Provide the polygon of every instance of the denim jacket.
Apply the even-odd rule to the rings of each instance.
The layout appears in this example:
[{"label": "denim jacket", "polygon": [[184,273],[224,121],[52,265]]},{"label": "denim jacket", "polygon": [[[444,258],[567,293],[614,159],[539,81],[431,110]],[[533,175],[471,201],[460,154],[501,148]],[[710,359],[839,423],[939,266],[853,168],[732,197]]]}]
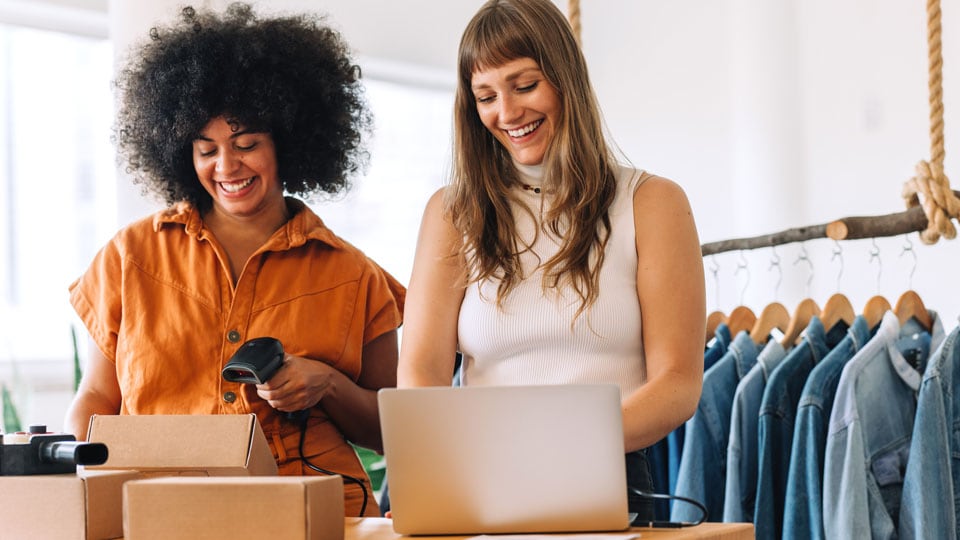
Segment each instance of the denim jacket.
[{"label": "denim jacket", "polygon": [[730,436],[727,448],[727,464],[723,518],[723,522],[752,522],[755,502],[757,471],[757,419],[765,386],[770,373],[775,369],[786,356],[785,348],[775,340],[770,340],[758,355],[757,362],[743,378],[736,388],[731,418]]},{"label": "denim jacket", "polygon": [[[931,351],[937,349],[944,339],[942,324],[934,312],[930,312],[933,323],[932,332],[928,334],[912,319],[901,327],[896,315],[889,310],[884,316],[875,336],[847,364],[842,371],[829,423],[825,459],[823,498],[824,531],[826,538],[885,539],[897,538],[897,526],[904,480],[916,413],[916,397],[921,384],[922,372]],[[917,356],[919,370],[910,365],[902,340],[913,340],[915,336],[924,353]]]},{"label": "denim jacket", "polygon": [[920,388],[916,418],[904,482],[899,525],[900,538],[906,540],[935,538],[946,540],[955,540],[960,537],[957,519],[960,508],[956,495],[960,485],[960,465],[956,458],[960,453],[960,362],[960,327],[956,327],[949,335],[927,365]]},{"label": "denim jacket", "polygon": [[839,379],[844,366],[869,341],[871,334],[864,316],[857,316],[849,329],[846,337],[830,351],[810,373],[803,388],[798,405],[788,474],[783,533],[783,540],[824,540],[822,508],[822,476],[828,424]]},{"label": "denim jacket", "polygon": [[[647,456],[653,480],[654,491],[658,493],[675,493],[684,439],[684,425],[680,425],[665,437],[647,449]],[[704,355],[704,368],[705,372],[726,354],[732,338],[729,327],[726,323],[720,323],[713,334],[715,338],[705,350]],[[655,502],[655,511],[658,520],[668,521],[672,503],[658,498]]]},{"label": "denim jacket", "polygon": [[793,348],[780,365],[772,373],[764,392],[758,419],[758,473],[756,501],[754,516],[755,532],[757,540],[781,538],[783,521],[787,479],[797,405],[807,377],[816,364],[846,335],[846,329],[839,325],[826,332],[818,316],[813,316],[804,331],[802,342]]},{"label": "denim jacket", "polygon": [[[729,437],[730,417],[734,392],[739,381],[756,362],[757,352],[756,346],[746,331],[741,331],[735,338],[728,351],[716,364],[705,372],[701,396],[695,415],[685,423],[685,437],[679,471],[676,494],[700,501],[707,507],[709,521],[720,521],[722,517],[727,442]],[[699,510],[690,504],[674,503],[671,510],[671,521],[691,521],[700,518]]]}]

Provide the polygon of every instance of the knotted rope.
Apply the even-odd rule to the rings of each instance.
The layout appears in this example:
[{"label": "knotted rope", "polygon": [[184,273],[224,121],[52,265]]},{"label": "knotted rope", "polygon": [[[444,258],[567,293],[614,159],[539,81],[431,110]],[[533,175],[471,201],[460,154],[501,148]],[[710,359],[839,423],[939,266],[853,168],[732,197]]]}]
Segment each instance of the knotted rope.
[{"label": "knotted rope", "polygon": [[927,0],[927,28],[929,69],[928,74],[931,152],[930,160],[918,163],[915,169],[915,176],[905,183],[902,194],[908,208],[921,205],[928,220],[927,228],[919,234],[925,244],[935,244],[941,236],[950,239],[955,238],[957,233],[951,219],[960,219],[960,199],[953,192],[944,171],[944,135],[942,79],[941,22],[940,0]]},{"label": "knotted rope", "polygon": [[577,43],[582,45],[581,40],[581,21],[579,0],[568,0],[568,18],[573,34],[576,39]]}]

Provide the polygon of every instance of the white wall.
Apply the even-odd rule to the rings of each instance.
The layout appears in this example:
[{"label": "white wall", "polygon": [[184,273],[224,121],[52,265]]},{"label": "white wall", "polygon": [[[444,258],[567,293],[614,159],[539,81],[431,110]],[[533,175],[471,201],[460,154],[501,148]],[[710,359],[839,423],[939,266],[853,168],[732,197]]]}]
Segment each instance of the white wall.
[{"label": "white wall", "polygon": [[[703,242],[763,234],[853,215],[878,215],[903,211],[900,190],[918,161],[929,157],[925,10],[923,3],[894,0],[673,0],[581,0],[584,49],[611,134],[633,164],[677,180],[689,194]],[[877,292],[893,300],[910,286],[940,313],[948,330],[956,326],[960,299],[955,281],[960,240],[947,240],[925,247],[913,233],[909,252],[902,237],[876,240],[879,258],[870,259],[874,245],[868,240],[839,243],[824,239],[707,259],[708,308],[728,311],[742,302],[758,310],[775,298],[791,308],[808,295],[822,304],[833,291],[845,292],[857,308]],[[356,50],[366,73],[395,79],[426,79],[430,85],[452,84],[458,34],[482,0],[409,0],[401,3],[376,0],[276,0],[257,4],[265,12],[323,8]],[[960,190],[958,75],[960,71],[960,6],[945,1],[943,17],[946,171]],[[109,5],[109,31],[119,56],[133,40],[140,39],[158,19],[169,20],[182,1],[45,0],[100,12]],[[70,395],[62,386],[37,389],[31,408],[55,427],[64,406]],[[116,219],[120,225],[153,210],[158,204],[142,199],[138,189],[121,180]],[[23,1],[0,0],[0,9],[13,10]],[[207,0],[196,4],[218,6],[227,2]]]},{"label": "white wall", "polygon": [[[905,210],[899,192],[918,161],[928,157],[927,63],[924,4],[887,0],[864,0],[771,2],[755,0],[659,2],[655,0],[583,2],[584,49],[613,134],[636,164],[673,178],[687,188],[703,242],[758,235],[853,215],[881,215]],[[708,270],[709,306],[728,310],[739,303],[742,290],[746,304],[758,309],[776,296],[789,307],[808,294],[822,304],[833,291],[845,292],[857,307],[878,291],[893,301],[910,285],[946,318],[948,329],[956,325],[960,299],[951,277],[960,260],[957,241],[941,240],[936,246],[922,246],[916,234],[909,237],[919,261],[911,283],[912,256],[903,253],[904,237],[877,240],[882,268],[870,261],[870,241],[843,241],[841,258],[832,259],[832,240],[807,241],[804,246],[813,265],[813,279],[808,289],[809,264],[798,260],[802,247],[796,244],[744,253],[749,273],[734,274],[740,253],[729,253],[707,261],[719,265],[719,296]],[[960,67],[960,11],[947,3],[943,23],[947,158],[946,171],[956,176],[960,161],[953,150],[960,135],[956,82]],[[783,282],[776,288],[779,273],[770,264],[778,256]]]},{"label": "white wall", "polygon": [[[795,0],[787,3],[762,0],[585,0],[581,2],[583,48],[613,137],[634,164],[678,181],[688,191],[703,242],[763,234],[852,215],[881,215],[905,210],[899,192],[918,161],[929,157],[925,5],[894,0]],[[750,252],[718,255],[707,263],[719,267],[716,280],[708,270],[709,306],[728,310],[742,301],[758,309],[775,298],[790,306],[807,295],[823,303],[832,292],[845,292],[857,307],[878,292],[893,300],[910,286],[954,325],[960,309],[960,300],[949,274],[958,261],[958,241],[942,240],[934,246],[923,246],[914,233],[911,251],[904,252],[904,237],[876,240],[880,258],[871,260],[871,241],[842,242],[838,258],[833,241],[821,240]],[[407,2],[381,2],[377,0],[327,0],[321,6],[362,58],[426,67],[432,75],[448,73],[452,82],[459,33],[481,1],[418,0]],[[946,2],[943,17],[944,76],[948,175],[960,166],[950,143],[960,137],[956,82],[960,67],[960,10]],[[111,27],[118,45],[144,33],[153,21],[181,3],[169,0],[141,4],[112,0]],[[279,0],[256,4],[265,12],[318,9],[311,0]],[[741,257],[748,262],[746,271],[734,272]],[[121,203],[129,214],[142,207]],[[226,1],[206,1],[205,5],[224,6]],[[805,249],[810,261],[799,259]],[[565,11],[566,2],[555,0]]]},{"label": "white wall", "polygon": [[[703,242],[762,234],[796,226],[823,223],[842,216],[887,214],[904,209],[898,193],[918,160],[928,158],[925,12],[922,3],[891,0],[796,0],[784,3],[759,0],[582,0],[583,45],[611,133],[634,164],[680,181],[690,196]],[[719,266],[717,282],[709,277],[711,307],[729,309],[741,299],[756,307],[776,296],[789,304],[808,294],[820,299],[840,288],[858,305],[877,291],[892,297],[911,286],[953,320],[960,310],[948,273],[957,260],[957,243],[946,240],[928,248],[911,235],[918,263],[911,283],[912,256],[903,254],[904,238],[878,239],[881,266],[870,260],[871,243],[864,241],[842,243],[843,274],[830,240],[805,243],[815,269],[809,290],[807,265],[797,261],[800,245],[744,253],[749,272],[732,273],[741,254],[720,255],[708,262]],[[458,35],[481,0],[384,2],[377,0],[276,0],[254,4],[264,13],[322,9],[355,48],[368,75],[388,72],[388,78],[423,78],[452,81]],[[155,22],[175,15],[181,1],[72,0],[68,5],[95,10],[109,6],[110,33],[119,56]],[[947,173],[957,175],[958,159],[951,146],[959,134],[955,76],[960,69],[960,10],[946,2],[943,15],[944,77],[946,108]],[[118,223],[125,223],[157,207],[121,178]],[[770,268],[773,258],[780,257],[783,281],[776,287],[779,274]],[[223,6],[227,0],[203,0],[198,5]]]}]

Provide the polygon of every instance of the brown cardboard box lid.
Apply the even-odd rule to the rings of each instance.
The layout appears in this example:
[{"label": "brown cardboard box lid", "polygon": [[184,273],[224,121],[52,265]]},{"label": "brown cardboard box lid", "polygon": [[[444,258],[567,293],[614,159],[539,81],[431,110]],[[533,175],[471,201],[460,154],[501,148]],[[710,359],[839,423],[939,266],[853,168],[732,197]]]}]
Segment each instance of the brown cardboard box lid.
[{"label": "brown cardboard box lid", "polygon": [[81,471],[76,474],[14,476],[0,476],[0,493],[4,493],[0,507],[0,538],[28,538],[32,540],[97,539],[115,538],[122,535],[122,483],[141,477],[136,471]]},{"label": "brown cardboard box lid", "polygon": [[344,536],[344,508],[342,479],[338,476],[308,477],[165,477],[129,482],[124,487],[124,538],[140,540],[182,538],[217,540],[263,539],[268,538],[324,540],[342,540]]},{"label": "brown cardboard box lid", "polygon": [[263,432],[254,414],[241,415],[95,415],[91,417],[87,440],[107,444],[109,459],[102,465],[86,467],[90,469],[135,469],[147,472],[182,473],[216,476],[243,475],[278,475],[277,466]]}]

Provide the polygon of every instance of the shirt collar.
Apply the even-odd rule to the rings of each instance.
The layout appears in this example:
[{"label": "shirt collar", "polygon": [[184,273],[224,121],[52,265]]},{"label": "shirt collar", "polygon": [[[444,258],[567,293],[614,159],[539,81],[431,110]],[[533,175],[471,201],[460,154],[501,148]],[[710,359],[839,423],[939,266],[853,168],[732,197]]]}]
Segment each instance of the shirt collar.
[{"label": "shirt collar", "polygon": [[[338,249],[344,247],[344,242],[333,233],[313,211],[300,200],[292,197],[286,197],[286,203],[293,216],[271,237],[263,249],[275,251],[282,251],[301,246],[311,240],[319,241]],[[179,224],[184,226],[184,231],[191,237],[200,238],[203,228],[203,220],[199,210],[188,202],[181,202],[154,215],[153,224],[154,231],[158,232],[167,224]]]},{"label": "shirt collar", "polygon": [[[919,390],[922,380],[922,372],[911,366],[897,347],[897,339],[902,333],[925,331],[915,327],[913,321],[908,321],[902,329],[895,312],[888,310],[883,317],[874,339],[880,338],[886,347],[892,366],[900,378],[915,391]],[[935,352],[945,337],[942,323],[934,310],[928,310],[933,322],[930,334],[931,338],[928,357]],[[924,358],[922,366],[926,365],[928,358]]]}]

